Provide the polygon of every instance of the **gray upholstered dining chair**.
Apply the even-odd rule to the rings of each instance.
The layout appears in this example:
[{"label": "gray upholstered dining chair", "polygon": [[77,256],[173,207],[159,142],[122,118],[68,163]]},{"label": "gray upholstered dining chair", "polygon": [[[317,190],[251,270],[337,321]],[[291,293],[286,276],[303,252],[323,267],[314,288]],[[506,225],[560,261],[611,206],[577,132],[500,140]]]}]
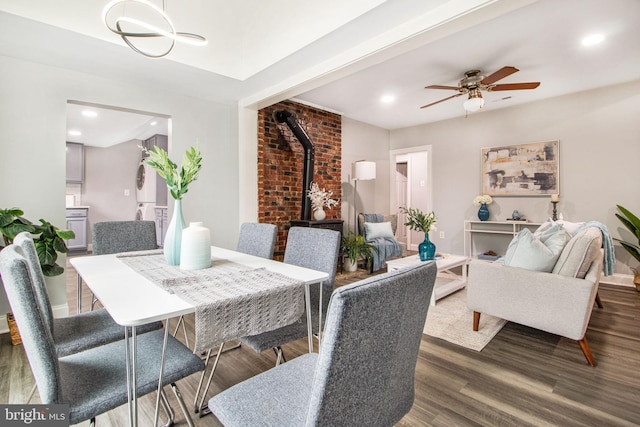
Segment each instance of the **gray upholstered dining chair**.
[{"label": "gray upholstered dining chair", "polygon": [[[323,314],[325,316],[335,279],[337,262],[339,255],[341,234],[334,230],[305,227],[293,227],[289,230],[283,262],[327,273],[329,277],[322,285],[322,302]],[[307,322],[305,313],[300,320],[295,323],[271,331],[256,335],[242,337],[240,341],[258,353],[273,348],[277,354],[276,366],[283,358],[281,346],[288,343],[307,336]],[[319,286],[310,285],[312,325],[314,334],[318,333],[319,305],[320,291]]]},{"label": "gray upholstered dining chair", "polygon": [[[155,221],[133,221],[116,221],[98,222],[93,225],[92,230],[92,254],[97,255],[112,254],[117,253],[157,249]],[[81,284],[79,281],[78,286],[78,295],[79,299],[78,306],[80,312]],[[97,300],[94,295],[92,298],[91,307],[92,311]]]},{"label": "gray upholstered dining chair", "polygon": [[[14,238],[13,243],[17,250],[26,260],[32,282],[34,294],[43,318],[44,324],[51,332],[57,355],[61,357],[124,339],[124,327],[116,323],[104,309],[58,318],[53,318],[53,312],[46,288],[44,277],[40,265],[34,243],[29,232],[20,233]],[[136,328],[139,334],[163,328],[162,322],[153,322]],[[35,391],[35,386],[27,400],[30,401]]]},{"label": "gray upholstered dining chair", "polygon": [[[124,340],[104,345],[63,357],[58,356],[52,333],[48,327],[39,305],[27,260],[16,245],[10,245],[0,253],[0,270],[7,294],[39,392],[41,403],[46,404],[69,404],[69,422],[73,424],[92,419],[91,426],[95,421],[95,417],[128,402]],[[161,330],[139,335],[137,339],[137,374],[138,396],[157,390],[164,334]],[[175,382],[203,369],[203,362],[186,347],[172,337],[168,337],[168,342],[164,362],[163,385],[170,384],[182,407],[185,407]],[[163,391],[162,403],[166,410],[166,398]],[[183,411],[186,418],[191,421],[188,411]]]},{"label": "gray upholstered dining chair", "polygon": [[241,226],[236,250],[239,252],[268,259],[272,259],[273,257],[277,234],[277,228],[274,224],[260,223],[243,223]]},{"label": "gray upholstered dining chair", "polygon": [[416,266],[376,276],[336,289],[331,298],[323,342],[319,353],[306,354],[242,382],[218,394],[209,400],[208,407],[225,427],[243,426],[392,426],[409,412],[414,400],[414,375],[422,334],[437,271],[434,261]]}]

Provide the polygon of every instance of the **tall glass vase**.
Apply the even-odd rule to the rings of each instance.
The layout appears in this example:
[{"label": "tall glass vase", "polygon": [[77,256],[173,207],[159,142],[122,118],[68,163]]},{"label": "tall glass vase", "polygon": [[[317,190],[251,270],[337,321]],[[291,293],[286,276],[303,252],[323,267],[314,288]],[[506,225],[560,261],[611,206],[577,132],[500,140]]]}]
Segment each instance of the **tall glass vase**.
[{"label": "tall glass vase", "polygon": [[164,253],[166,260],[169,265],[180,265],[180,259],[182,236],[182,232],[186,225],[182,211],[181,200],[174,200],[174,208],[171,220],[168,226],[164,241]]},{"label": "tall glass vase", "polygon": [[436,248],[435,244],[430,241],[428,233],[425,233],[425,238],[423,242],[418,245],[419,255],[421,261],[434,260]]}]

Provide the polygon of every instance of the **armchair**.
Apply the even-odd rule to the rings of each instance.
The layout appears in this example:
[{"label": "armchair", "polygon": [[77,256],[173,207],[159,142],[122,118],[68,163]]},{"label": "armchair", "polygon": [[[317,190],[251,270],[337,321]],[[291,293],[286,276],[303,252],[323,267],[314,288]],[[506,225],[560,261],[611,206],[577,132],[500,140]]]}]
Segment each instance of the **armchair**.
[{"label": "armchair", "polygon": [[[374,253],[374,257],[372,271],[377,271],[385,266],[385,261],[395,257],[406,257],[406,244],[397,241],[395,237],[397,230],[397,215],[366,214],[360,213],[358,216],[358,233],[365,237],[365,241],[373,245],[377,249],[377,253]],[[382,237],[377,235],[371,236],[370,232],[368,236],[366,223],[385,223],[389,221],[391,228],[391,233]]]},{"label": "armchair", "polygon": [[473,260],[469,266],[467,300],[468,307],[473,311],[473,330],[478,331],[481,313],[492,315],[517,323],[569,338],[577,341],[589,365],[597,366],[586,339],[585,334],[591,315],[594,299],[602,309],[597,293],[600,275],[603,271],[603,233],[597,227],[587,227],[577,232],[566,244],[553,268],[550,272],[536,271],[495,263]]}]

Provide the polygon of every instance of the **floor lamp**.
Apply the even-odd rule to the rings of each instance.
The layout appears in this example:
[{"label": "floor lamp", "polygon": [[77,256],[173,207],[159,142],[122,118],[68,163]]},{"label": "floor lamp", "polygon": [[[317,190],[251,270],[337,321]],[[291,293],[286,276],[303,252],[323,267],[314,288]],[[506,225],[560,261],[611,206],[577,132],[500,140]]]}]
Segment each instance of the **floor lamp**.
[{"label": "floor lamp", "polygon": [[371,161],[358,161],[353,163],[354,189],[353,203],[354,211],[354,229],[356,235],[358,234],[357,213],[356,205],[357,187],[357,182],[360,180],[372,180],[376,178],[376,163]]}]

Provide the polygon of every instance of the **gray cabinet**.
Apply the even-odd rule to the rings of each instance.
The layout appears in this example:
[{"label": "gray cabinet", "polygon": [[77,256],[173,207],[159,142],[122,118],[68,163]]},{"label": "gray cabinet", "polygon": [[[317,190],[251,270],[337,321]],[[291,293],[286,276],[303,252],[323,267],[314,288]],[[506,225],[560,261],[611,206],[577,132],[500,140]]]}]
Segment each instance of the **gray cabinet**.
[{"label": "gray cabinet", "polygon": [[67,208],[66,211],[67,229],[72,230],[75,234],[75,238],[70,240],[66,241],[67,248],[71,251],[86,251],[88,247],[87,219],[88,215],[88,208]]},{"label": "gray cabinet", "polygon": [[[143,140],[142,145],[146,150],[152,151],[154,146],[158,146],[167,152],[168,148],[168,136],[164,135],[157,134],[145,140]],[[143,151],[143,157],[149,156]]]},{"label": "gray cabinet", "polygon": [[83,144],[67,142],[66,145],[66,183],[83,183],[84,179],[84,146]]}]

